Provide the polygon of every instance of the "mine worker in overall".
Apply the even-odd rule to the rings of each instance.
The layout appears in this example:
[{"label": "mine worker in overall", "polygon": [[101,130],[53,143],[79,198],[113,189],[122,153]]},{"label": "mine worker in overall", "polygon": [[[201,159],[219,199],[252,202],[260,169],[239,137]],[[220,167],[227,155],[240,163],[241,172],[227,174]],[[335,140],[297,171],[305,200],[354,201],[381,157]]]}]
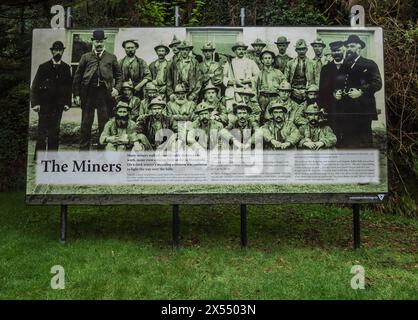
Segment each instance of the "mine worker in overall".
[{"label": "mine worker in overall", "polygon": [[313,66],[312,62],[306,55],[308,49],[305,40],[300,39],[296,42],[295,49],[297,53],[297,57],[294,58],[287,63],[285,71],[285,76],[287,80],[291,85],[293,90],[292,93],[292,99],[299,104],[305,101],[306,98],[305,91],[308,86],[315,83],[315,75]]},{"label": "mine worker in overall", "polygon": [[269,106],[269,111],[271,115],[271,119],[267,123],[262,126],[264,142],[265,142],[264,148],[268,149],[279,150],[294,148],[296,147],[301,137],[300,133],[298,129],[293,122],[287,120],[287,115],[286,117],[288,111],[281,101],[273,103]]},{"label": "mine worker in overall", "polygon": [[202,149],[207,150],[213,149],[219,147],[220,144],[219,139],[219,133],[224,127],[221,122],[211,119],[211,115],[215,108],[205,102],[201,102],[197,107],[195,111],[196,118],[187,134],[187,145],[196,150]]},{"label": "mine worker in overall", "polygon": [[65,49],[64,44],[60,41],[55,41],[52,45],[50,49],[52,55],[52,59],[40,65],[37,71],[31,87],[31,106],[33,111],[38,113],[39,118],[38,125],[38,130],[34,156],[35,160],[37,151],[57,151],[59,146],[59,141],[60,125],[63,112],[68,110],[71,106],[71,90],[72,80],[70,66],[61,59]]},{"label": "mine worker in overall", "polygon": [[214,107],[214,110],[213,110],[211,119],[221,122],[225,127],[228,123],[228,116],[226,108],[222,101],[219,97],[218,93],[220,89],[214,85],[213,85],[211,81],[203,88],[203,101],[210,105]]},{"label": "mine worker in overall", "polygon": [[338,122],[338,118],[337,113],[338,113],[336,101],[334,94],[337,90],[336,86],[337,82],[336,83],[337,78],[341,78],[344,76],[338,75],[344,62],[345,52],[344,41],[334,41],[329,44],[331,51],[332,60],[324,66],[321,70],[319,89],[318,104],[321,109],[324,109],[327,114],[328,122],[331,127],[338,138],[340,138],[339,128],[336,122]]},{"label": "mine worker in overall", "polygon": [[167,131],[172,131],[172,120],[163,112],[166,107],[166,102],[158,96],[152,100],[149,105],[148,109],[148,113],[138,119],[137,124],[137,132],[144,134],[147,138],[153,150],[154,150],[169,138],[167,135]]},{"label": "mine worker in overall", "polygon": [[312,104],[318,103],[319,89],[318,85],[312,84],[306,89],[306,106],[308,106]]},{"label": "mine worker in overall", "polygon": [[314,104],[308,105],[305,111],[304,110],[305,117],[309,122],[301,127],[302,137],[299,143],[299,147],[314,150],[334,147],[336,145],[337,139],[334,133],[330,127],[326,125],[323,116],[323,111],[319,110],[318,106],[315,102]]},{"label": "mine worker in overall", "polygon": [[173,54],[172,58],[169,61],[170,63],[176,60],[179,54],[179,50],[178,47],[181,43],[181,39],[180,41],[176,36],[177,35],[173,35],[173,38],[170,44],[169,43],[169,48],[170,48]]},{"label": "mine worker in overall", "polygon": [[315,84],[319,86],[320,77],[320,73],[323,66],[328,62],[324,54],[324,50],[326,47],[326,45],[323,40],[319,37],[318,36],[311,44],[312,47],[315,55],[312,61],[315,74]]},{"label": "mine worker in overall", "polygon": [[268,46],[263,49],[260,55],[260,58],[263,65],[262,69],[257,78],[256,82],[256,86],[259,104],[261,111],[261,115],[260,120],[261,124],[270,119],[267,110],[267,108],[270,103],[278,99],[278,92],[280,85],[285,79],[284,75],[279,69],[275,69],[273,65],[275,58],[275,53],[274,48]]},{"label": "mine worker in overall", "polygon": [[338,142],[338,147],[347,148],[368,148],[373,147],[372,125],[372,121],[377,119],[377,111],[376,106],[375,93],[382,88],[382,81],[378,66],[374,61],[361,56],[361,50],[367,45],[356,35],[350,35],[344,44],[346,48],[346,58],[340,70],[341,72],[337,75],[335,96],[338,121],[339,133],[341,136]]},{"label": "mine worker in overall", "polygon": [[141,101],[139,98],[134,95],[134,89],[133,85],[131,81],[126,81],[122,83],[121,91],[121,95],[119,96],[117,100],[122,101],[128,103],[130,110],[129,115],[130,113],[130,119],[134,121],[136,121],[140,113],[140,109]]},{"label": "mine worker in overall", "polygon": [[263,50],[266,46],[267,44],[262,40],[258,38],[250,45],[253,47],[253,50],[247,52],[247,57],[251,59],[256,63],[260,70],[261,70],[263,66],[260,55]]},{"label": "mine worker in overall", "polygon": [[[260,124],[261,114],[261,109],[255,94],[253,90],[249,88],[238,88],[235,93],[235,98],[233,103],[244,103],[249,106],[252,110],[250,117],[250,120],[255,123]],[[228,116],[229,122],[235,121],[235,115],[233,111],[233,106],[232,110],[226,109]]]},{"label": "mine worker in overall", "polygon": [[183,84],[178,84],[174,91],[174,101],[169,101],[166,108],[165,113],[168,117],[172,119],[173,123],[172,124],[172,128],[174,132],[178,132],[179,127],[178,126],[178,122],[192,122],[195,118],[195,113],[196,105],[194,102],[187,99],[187,91]]},{"label": "mine worker in overall", "polygon": [[278,51],[277,56],[276,54],[275,60],[274,67],[280,70],[284,75],[287,64],[292,58],[288,55],[286,53],[288,47],[290,42],[288,41],[286,37],[280,35],[275,43],[277,47]]},{"label": "mine worker in overall", "polygon": [[134,95],[135,95],[142,99],[143,97],[143,89],[147,82],[152,80],[151,72],[147,63],[140,57],[136,56],[136,52],[139,47],[138,41],[130,39],[123,41],[122,46],[125,50],[126,56],[119,61],[122,72],[123,81],[132,81],[134,88]]},{"label": "mine worker in overall", "polygon": [[200,102],[203,97],[203,93],[204,89],[208,84],[210,82],[218,88],[218,92],[220,93],[223,77],[223,68],[219,62],[215,61],[215,46],[211,42],[207,42],[201,49],[204,57],[203,61],[200,63],[200,67],[202,87],[201,96],[199,100]]},{"label": "mine worker in overall", "polygon": [[130,114],[131,108],[129,104],[123,101],[117,103],[115,110],[115,117],[111,119],[107,122],[101,135],[100,136],[100,144],[104,145],[106,151],[141,151],[146,149],[150,149],[147,138],[142,134],[137,133],[136,128],[136,123],[130,119]]},{"label": "mine worker in overall", "polygon": [[224,68],[224,75],[223,82],[226,88],[225,93],[225,99],[226,105],[229,110],[232,110],[232,105],[234,101],[236,89],[245,88],[252,90],[255,95],[255,81],[260,71],[256,63],[252,60],[246,57],[246,53],[248,46],[241,42],[237,42],[232,47],[235,57],[225,63]]},{"label": "mine worker in overall", "polygon": [[164,96],[160,96],[158,93],[157,87],[151,82],[146,83],[145,91],[145,95],[143,100],[141,100],[138,116],[137,120],[138,120],[145,116],[149,113],[149,106],[151,102],[153,99],[158,97],[165,101]]},{"label": "mine worker in overall", "polygon": [[98,127],[100,135],[105,125],[111,116],[114,104],[114,98],[118,95],[121,88],[122,80],[122,73],[115,55],[110,53],[105,50],[105,42],[106,38],[103,30],[95,30],[92,37],[93,51],[83,54],[80,60],[79,65],[75,73],[73,83],[73,89],[74,101],[77,105],[81,104],[82,113],[81,126],[80,150],[89,150],[90,146],[92,124],[93,124],[95,110],[97,109]]},{"label": "mine worker in overall", "polygon": [[174,99],[174,90],[178,84],[182,84],[187,89],[187,99],[191,101],[197,102],[201,87],[201,76],[199,64],[195,58],[190,55],[193,46],[187,41],[184,41],[177,47],[180,51],[179,56],[171,63],[168,70],[167,94],[171,101]]},{"label": "mine worker in overall", "polygon": [[167,78],[169,63],[167,59],[166,60],[166,56],[171,50],[166,46],[161,43],[153,48],[156,53],[158,58],[150,64],[149,68],[151,73],[152,78],[152,82],[155,86],[157,88],[158,94],[166,99],[166,94]]},{"label": "mine worker in overall", "polygon": [[286,114],[287,121],[293,122],[294,125],[298,128],[303,125],[308,121],[304,118],[303,109],[304,111],[304,106],[296,103],[290,98],[292,90],[291,85],[287,81],[283,81],[279,87],[279,99],[287,111],[287,116]]}]

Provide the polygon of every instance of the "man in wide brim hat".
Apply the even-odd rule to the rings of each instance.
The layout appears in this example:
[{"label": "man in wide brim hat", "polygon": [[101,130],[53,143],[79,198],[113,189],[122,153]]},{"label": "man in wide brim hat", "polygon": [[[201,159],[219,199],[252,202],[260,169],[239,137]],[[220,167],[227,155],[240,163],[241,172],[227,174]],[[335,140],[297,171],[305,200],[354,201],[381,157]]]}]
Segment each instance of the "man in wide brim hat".
[{"label": "man in wide brim hat", "polygon": [[202,103],[198,104],[195,110],[195,114],[199,114],[204,111],[207,111],[212,112],[214,110],[214,106],[205,102],[200,102]]},{"label": "man in wide brim hat", "polygon": [[176,36],[177,35],[174,35],[172,40],[170,44],[169,43],[169,48],[173,48],[175,46],[180,44],[181,43],[181,39],[180,41]]},{"label": "man in wide brim hat", "polygon": [[166,49],[165,50],[167,55],[170,51],[169,47],[168,47],[165,45],[161,43],[159,44],[158,45],[154,47],[155,52],[156,51],[160,48]]},{"label": "man in wide brim hat", "polygon": [[249,115],[250,114],[252,113],[252,108],[245,103],[243,102],[235,102],[237,103],[233,103],[233,111],[236,115],[238,109],[246,109]]},{"label": "man in wide brim hat", "polygon": [[260,59],[262,59],[263,55],[267,53],[270,53],[272,56],[273,60],[273,62],[276,56],[276,52],[273,47],[269,46],[265,46],[267,47],[264,47],[260,54]]},{"label": "man in wide brim hat", "polygon": [[126,44],[129,43],[133,43],[137,49],[139,48],[139,44],[137,40],[131,39],[129,39],[122,42],[122,47],[125,48]]},{"label": "man in wide brim hat", "polygon": [[238,48],[241,47],[245,49],[249,48],[248,47],[246,44],[241,41],[239,41],[235,43],[232,47],[232,51],[234,51]]},{"label": "man in wide brim hat", "polygon": [[258,38],[252,43],[251,44],[253,47],[260,46],[264,48],[264,46],[265,48],[267,44],[262,40],[259,38]]},{"label": "man in wide brim hat", "polygon": [[201,49],[203,51],[215,51],[216,49],[212,42],[208,42],[204,44]]},{"label": "man in wide brim hat", "polygon": [[362,50],[366,46],[365,42],[360,39],[358,35],[350,35],[346,41],[344,43],[345,47],[346,46],[352,43],[356,43],[360,45]]},{"label": "man in wide brim hat", "polygon": [[94,29],[91,40],[93,41],[94,40],[104,40],[108,38],[106,37],[105,36],[104,30],[100,29],[96,29],[95,31]]},{"label": "man in wide brim hat", "polygon": [[192,50],[194,47],[191,43],[186,40],[183,41],[176,47],[180,50],[184,49],[188,49]]},{"label": "man in wide brim hat", "polygon": [[209,90],[215,90],[217,93],[219,90],[219,88],[214,85],[213,84],[210,80],[207,85],[203,88],[203,93],[204,93]]},{"label": "man in wide brim hat", "polygon": [[285,36],[280,36],[278,37],[276,42],[273,43],[277,44],[288,44],[290,43]]},{"label": "man in wide brim hat", "polygon": [[274,103],[272,103],[268,108],[268,110],[271,114],[272,112],[272,111],[276,109],[280,109],[283,110],[284,113],[287,113],[288,111],[287,107],[281,102],[279,101]]},{"label": "man in wide brim hat", "polygon": [[320,38],[319,37],[317,38],[311,43],[310,43],[312,47],[315,43],[316,44],[323,46],[321,47],[326,47],[326,45],[324,41]]}]

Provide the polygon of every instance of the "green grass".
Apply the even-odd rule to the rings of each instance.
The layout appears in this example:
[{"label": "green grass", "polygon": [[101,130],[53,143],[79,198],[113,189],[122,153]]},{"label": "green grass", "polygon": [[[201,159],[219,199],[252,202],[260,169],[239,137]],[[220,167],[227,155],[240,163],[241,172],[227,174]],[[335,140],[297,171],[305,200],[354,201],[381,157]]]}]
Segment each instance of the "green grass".
[{"label": "green grass", "polygon": [[[239,248],[239,207],[230,205],[204,206],[180,206],[181,230],[181,247],[178,251],[171,248],[171,208],[167,206],[111,206],[107,207],[89,206],[69,207],[68,240],[66,244],[59,243],[59,206],[24,206],[24,193],[0,193],[0,299],[418,299],[418,220],[364,211],[362,215],[362,249],[358,252],[352,251],[351,224],[351,209],[329,205],[270,205],[248,206],[248,223],[249,249],[244,251]],[[63,291],[50,289],[50,270],[53,265],[63,265],[66,273],[66,287]],[[366,272],[366,290],[352,290],[350,268],[356,264],[362,265]]]}]

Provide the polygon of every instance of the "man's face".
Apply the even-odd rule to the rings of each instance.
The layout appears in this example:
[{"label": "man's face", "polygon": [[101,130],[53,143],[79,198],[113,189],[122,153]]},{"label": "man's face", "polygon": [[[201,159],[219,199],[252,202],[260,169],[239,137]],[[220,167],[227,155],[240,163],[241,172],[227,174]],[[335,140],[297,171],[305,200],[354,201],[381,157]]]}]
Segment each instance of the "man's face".
[{"label": "man's face", "polygon": [[358,56],[360,55],[361,49],[361,45],[357,43],[350,43],[345,47],[347,48],[346,53],[347,57],[350,58],[354,59]]},{"label": "man's face", "polygon": [[131,98],[133,94],[132,91],[132,89],[126,87],[122,89],[122,92],[125,97]]},{"label": "man's face", "polygon": [[258,54],[260,54],[262,50],[264,47],[263,45],[253,45],[254,51]]},{"label": "man's face", "polygon": [[125,52],[128,57],[132,57],[135,56],[136,49],[137,49],[135,44],[131,42],[129,42],[125,44]]},{"label": "man's face", "polygon": [[307,52],[307,48],[298,48],[294,51],[296,51],[299,58],[303,58],[305,57]]},{"label": "man's face", "polygon": [[116,119],[116,123],[119,128],[126,128],[128,123],[129,117],[129,113],[127,108],[123,107],[119,107],[116,112],[115,119]]},{"label": "man's face", "polygon": [[187,59],[189,56],[190,52],[190,48],[184,48],[180,49],[180,54],[183,59]]},{"label": "man's face", "polygon": [[279,96],[282,101],[285,102],[289,99],[291,92],[287,90],[280,90],[279,92]]},{"label": "man's face", "polygon": [[316,43],[312,45],[315,55],[318,57],[322,55],[324,48],[321,44],[316,44]]},{"label": "man's face", "polygon": [[171,49],[174,55],[177,55],[179,53],[178,44],[175,44],[174,46],[173,44]]},{"label": "man's face", "polygon": [[157,91],[155,90],[148,90],[146,91],[148,99],[150,100],[156,97],[157,95]]},{"label": "man's face", "polygon": [[305,119],[307,119],[310,125],[315,127],[319,125],[319,115],[317,114],[308,114],[304,116],[307,118]]},{"label": "man's face", "polygon": [[199,121],[204,124],[206,125],[209,121],[210,117],[210,113],[209,110],[205,110],[201,112],[198,115]]},{"label": "man's face", "polygon": [[215,90],[214,89],[210,89],[206,91],[205,95],[206,101],[210,102],[214,102],[216,98],[217,94]]},{"label": "man's face", "polygon": [[269,67],[272,65],[273,61],[273,56],[269,53],[264,53],[262,56],[262,62],[264,66]]},{"label": "man's face", "polygon": [[308,101],[315,101],[317,99],[318,95],[318,93],[316,92],[307,92],[307,97]]},{"label": "man's face", "polygon": [[277,44],[277,46],[279,53],[283,55],[284,54],[285,54],[288,47],[288,44],[286,43],[281,43]]},{"label": "man's face", "polygon": [[184,92],[177,92],[179,93],[175,93],[175,99],[178,104],[183,104],[186,100],[186,93]]},{"label": "man's face", "polygon": [[105,41],[103,40],[93,40],[92,42],[94,50],[98,52],[100,52],[104,50]]},{"label": "man's face", "polygon": [[243,122],[247,121],[249,116],[248,111],[244,108],[238,108],[236,112],[236,115],[238,119],[238,121]]},{"label": "man's face", "polygon": [[343,60],[344,56],[344,49],[345,48],[341,47],[340,48],[332,50],[331,53],[332,58],[337,62],[341,62]]},{"label": "man's face", "polygon": [[245,54],[246,50],[244,47],[239,47],[235,49],[235,53],[238,58],[243,58]]},{"label": "man's face", "polygon": [[279,123],[283,122],[285,117],[285,113],[284,110],[280,108],[276,108],[275,110],[274,108],[272,112],[273,120]]},{"label": "man's face", "polygon": [[161,105],[153,105],[151,108],[151,114],[154,118],[159,119],[161,116],[163,108]]},{"label": "man's face", "polygon": [[203,50],[203,54],[206,60],[212,60],[213,54],[214,51],[210,50]]},{"label": "man's face", "polygon": [[156,51],[158,58],[162,60],[163,59],[165,58],[166,54],[166,50],[163,48],[161,47],[156,50]]},{"label": "man's face", "polygon": [[54,60],[57,62],[61,60],[64,50],[62,49],[52,49],[51,52]]}]

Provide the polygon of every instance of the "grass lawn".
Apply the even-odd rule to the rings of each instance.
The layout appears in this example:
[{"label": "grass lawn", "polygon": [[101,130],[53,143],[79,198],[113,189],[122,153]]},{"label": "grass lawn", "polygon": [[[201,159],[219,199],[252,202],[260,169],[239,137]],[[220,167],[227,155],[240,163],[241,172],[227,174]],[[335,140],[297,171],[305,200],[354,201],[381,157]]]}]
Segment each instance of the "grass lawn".
[{"label": "grass lawn", "polygon": [[[0,299],[418,299],[418,220],[362,211],[362,251],[352,251],[352,214],[350,209],[328,205],[276,205],[248,206],[248,222],[249,250],[241,251],[239,244],[239,207],[230,205],[204,206],[180,206],[181,249],[171,249],[171,206],[114,206],[105,207],[89,206],[69,207],[68,242],[64,244],[59,243],[59,206],[25,206],[23,193],[0,193]],[[353,290],[350,285],[352,265],[361,264],[366,271],[366,290]],[[54,264],[65,267],[65,290],[54,290],[50,288],[51,268]]]}]

